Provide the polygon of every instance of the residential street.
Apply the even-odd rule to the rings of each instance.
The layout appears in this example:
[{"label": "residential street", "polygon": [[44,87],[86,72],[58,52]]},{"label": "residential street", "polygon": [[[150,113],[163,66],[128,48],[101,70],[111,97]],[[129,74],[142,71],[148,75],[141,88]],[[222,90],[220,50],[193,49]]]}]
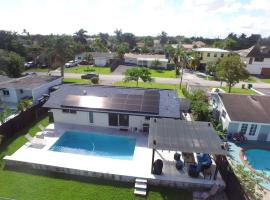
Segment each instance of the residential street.
[{"label": "residential street", "polygon": [[[188,72],[185,72],[183,79],[184,82],[187,82],[204,86],[216,87],[220,86],[220,82],[216,81],[211,81],[205,80],[192,73]],[[124,77],[123,75],[116,75],[112,74],[108,75],[101,75],[100,73],[100,80],[102,84],[109,85],[117,81],[122,81]],[[180,78],[159,78],[155,77],[154,80],[156,82],[170,84],[179,84],[180,80]],[[270,88],[270,84],[264,83],[252,83],[254,88]],[[72,73],[65,73],[64,77],[69,78],[81,78],[82,74]],[[50,73],[52,74],[50,75],[60,75],[60,71],[54,71]],[[236,85],[236,87],[241,87],[244,82],[241,82]],[[43,74],[43,75],[48,73],[46,72],[39,72],[36,74]],[[225,83],[222,84],[225,85]]]}]

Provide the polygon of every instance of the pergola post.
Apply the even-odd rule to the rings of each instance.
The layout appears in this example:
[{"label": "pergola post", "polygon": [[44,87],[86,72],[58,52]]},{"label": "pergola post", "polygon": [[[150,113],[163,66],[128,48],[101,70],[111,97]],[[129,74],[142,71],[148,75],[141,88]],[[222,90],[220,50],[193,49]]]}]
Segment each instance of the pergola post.
[{"label": "pergola post", "polygon": [[155,154],[155,149],[153,147],[152,152],[152,156],[151,169],[151,175],[153,172],[153,166]]},{"label": "pergola post", "polygon": [[217,175],[220,163],[220,156],[218,155],[216,155],[216,168],[214,173],[214,177],[213,177],[215,181],[217,179]]}]

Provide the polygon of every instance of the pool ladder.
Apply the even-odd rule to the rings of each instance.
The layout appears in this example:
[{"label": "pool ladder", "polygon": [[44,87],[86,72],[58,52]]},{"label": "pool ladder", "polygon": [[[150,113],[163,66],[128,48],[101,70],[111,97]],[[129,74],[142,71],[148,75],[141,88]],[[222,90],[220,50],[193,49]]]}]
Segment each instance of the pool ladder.
[{"label": "pool ladder", "polygon": [[144,196],[146,196],[147,192],[147,179],[141,178],[136,178],[135,181],[135,185],[134,194]]}]

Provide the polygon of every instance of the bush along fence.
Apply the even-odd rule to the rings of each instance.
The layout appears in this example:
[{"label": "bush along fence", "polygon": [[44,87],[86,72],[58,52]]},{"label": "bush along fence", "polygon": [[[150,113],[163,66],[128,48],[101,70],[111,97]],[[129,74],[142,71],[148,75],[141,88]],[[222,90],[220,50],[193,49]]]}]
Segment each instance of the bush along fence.
[{"label": "bush along fence", "polygon": [[228,197],[228,199],[235,200],[251,200],[247,194],[245,192],[241,185],[232,168],[230,164],[225,156],[223,156],[221,160],[221,162],[219,170],[222,177],[226,184],[226,186],[225,191]]},{"label": "bush along fence", "polygon": [[48,110],[47,108],[43,108],[42,105],[45,103],[43,102],[33,106],[22,112],[13,118],[4,123],[0,126],[0,130],[1,142],[2,143],[10,139],[11,138],[19,131],[30,126],[33,122],[37,121],[48,114]]}]

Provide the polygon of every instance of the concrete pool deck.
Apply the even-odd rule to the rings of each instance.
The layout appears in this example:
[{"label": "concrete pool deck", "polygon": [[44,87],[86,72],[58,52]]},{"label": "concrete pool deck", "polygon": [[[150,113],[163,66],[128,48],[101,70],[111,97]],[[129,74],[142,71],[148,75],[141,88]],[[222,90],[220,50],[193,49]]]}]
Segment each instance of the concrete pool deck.
[{"label": "concrete pool deck", "polygon": [[[152,149],[148,148],[147,144],[148,138],[147,134],[138,132],[120,131],[117,129],[102,128],[94,127],[72,126],[64,124],[50,124],[46,129],[47,133],[44,134],[40,133],[35,137],[42,138],[46,144],[44,147],[37,147],[27,143],[18,150],[13,155],[3,158],[8,166],[24,166],[35,169],[60,172],[62,173],[110,179],[121,181],[134,182],[135,178],[143,178],[147,179],[149,184],[158,185],[175,186],[185,188],[208,189],[215,183],[219,184],[222,188],[226,186],[219,174],[216,180],[210,179],[205,179],[201,176],[198,178],[191,178],[187,173],[187,168],[185,168],[181,171],[176,170],[173,158],[174,152],[161,151],[157,154],[155,159],[160,158],[164,161],[163,174],[161,175],[155,175],[151,174],[151,169]],[[87,155],[57,152],[48,150],[59,138],[66,130],[76,130],[88,132],[95,131],[102,133],[117,135],[136,137],[136,144],[132,160],[123,160]]]}]

